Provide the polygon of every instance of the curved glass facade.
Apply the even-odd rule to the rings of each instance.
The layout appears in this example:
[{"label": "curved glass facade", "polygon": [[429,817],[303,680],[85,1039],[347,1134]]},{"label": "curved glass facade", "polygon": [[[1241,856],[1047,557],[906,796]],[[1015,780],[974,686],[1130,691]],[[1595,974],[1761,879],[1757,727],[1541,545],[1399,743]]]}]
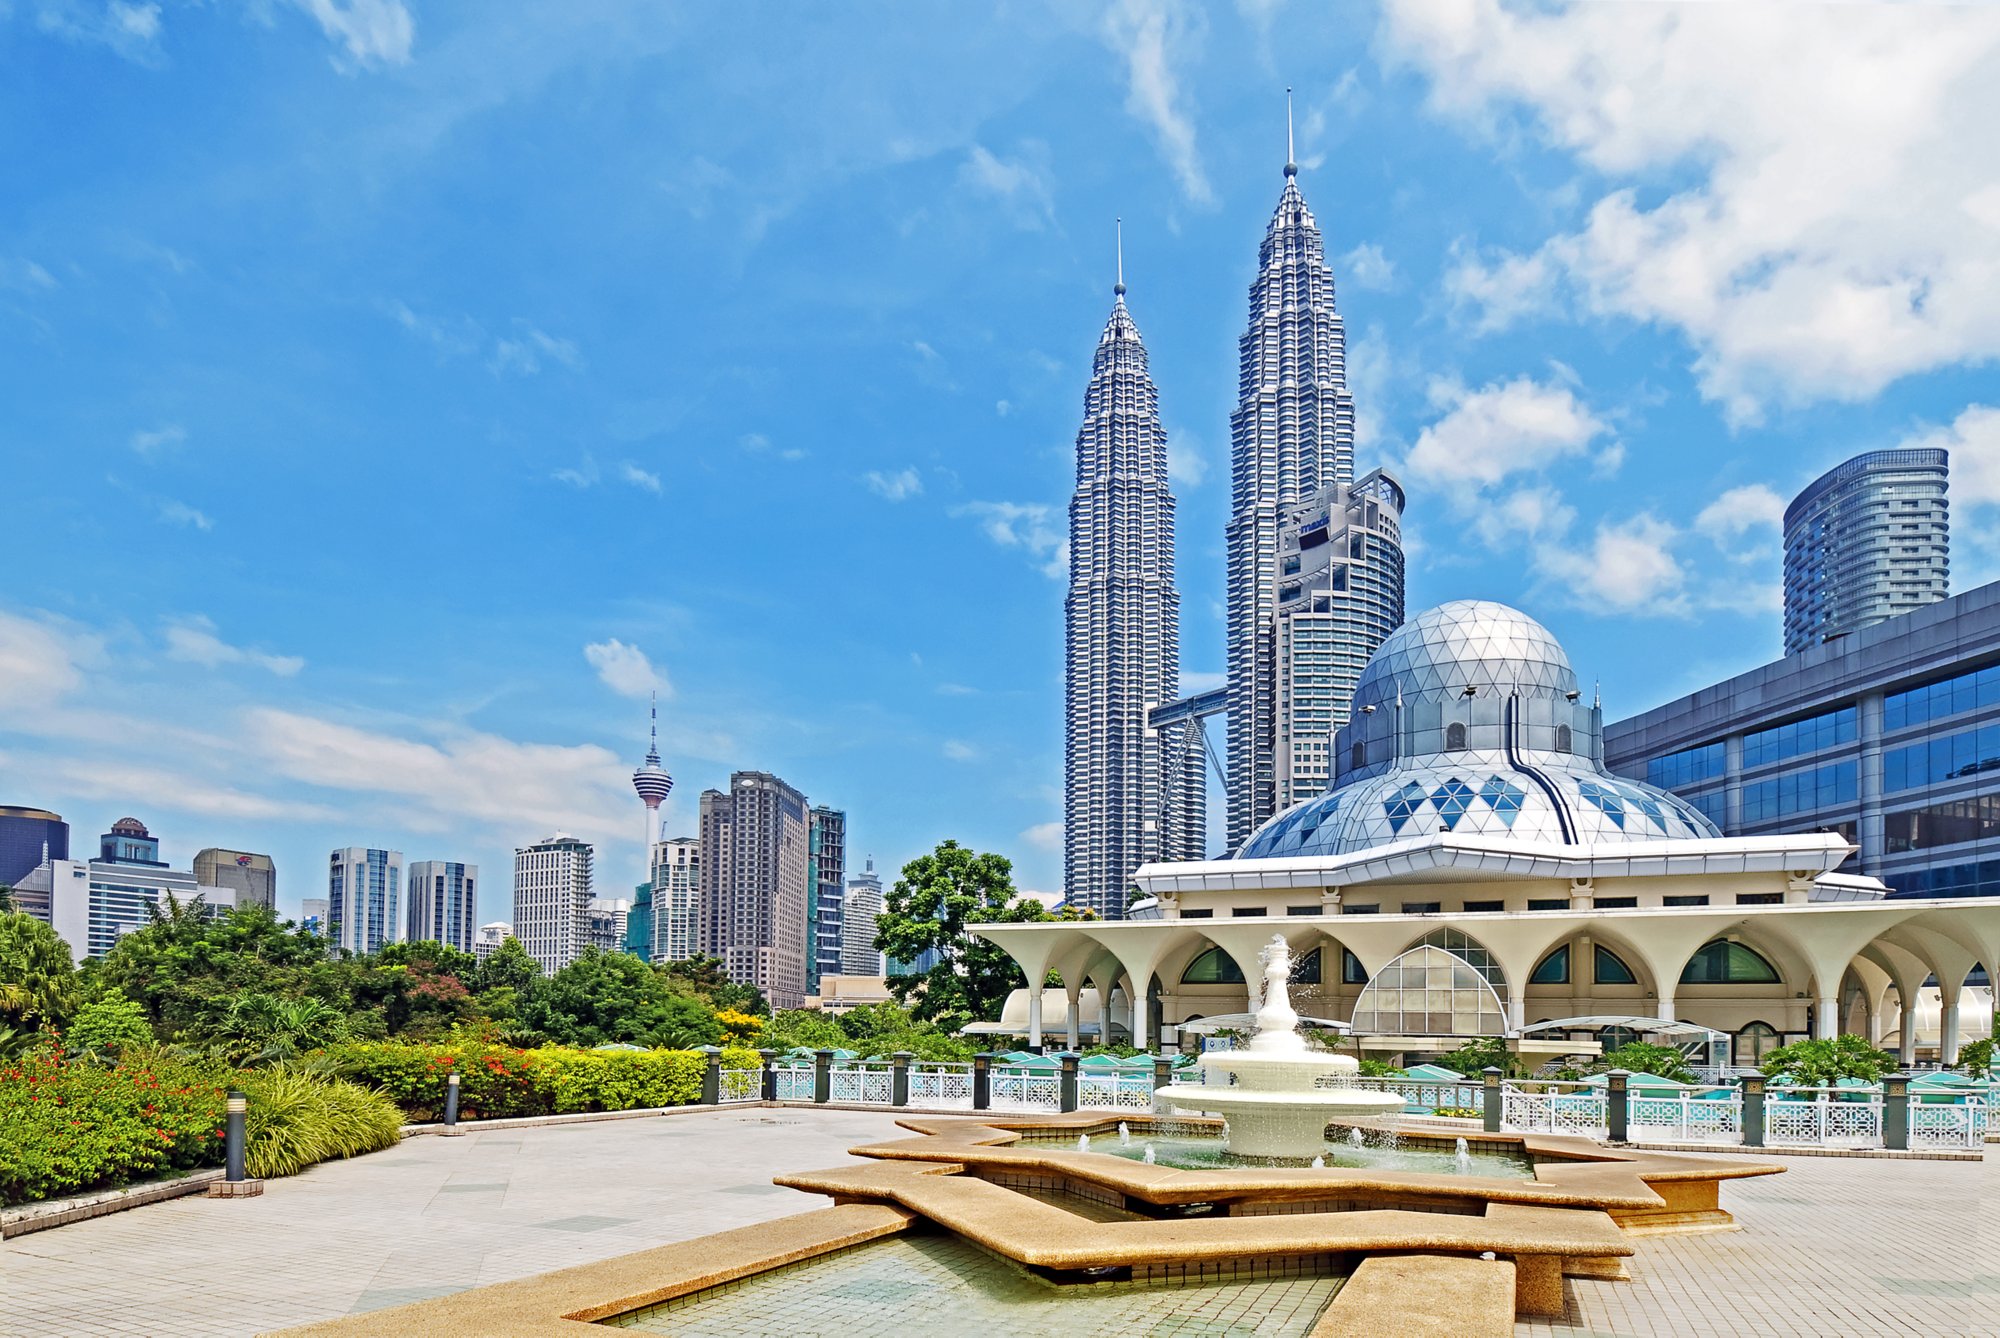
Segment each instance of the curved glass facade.
[{"label": "curved glass facade", "polygon": [[1787,510],[1784,522],[1784,646],[1788,655],[1948,597],[1947,452],[1935,449],[1873,451],[1842,463],[1801,492]]}]

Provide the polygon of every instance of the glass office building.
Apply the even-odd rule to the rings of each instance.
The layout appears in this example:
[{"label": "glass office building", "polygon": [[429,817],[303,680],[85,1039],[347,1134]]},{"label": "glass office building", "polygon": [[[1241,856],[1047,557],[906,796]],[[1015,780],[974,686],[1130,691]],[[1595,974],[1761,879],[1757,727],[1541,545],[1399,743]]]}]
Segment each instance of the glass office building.
[{"label": "glass office building", "polygon": [[1874,451],[1850,459],[1823,475],[1793,499],[1784,516],[1784,645],[1788,655],[1945,599],[1948,593],[1947,452],[1939,448]]},{"label": "glass office building", "polygon": [[0,806],[0,885],[13,887],[46,860],[63,860],[69,858],[69,826],[57,813],[30,807]]},{"label": "glass office building", "polygon": [[1837,831],[1859,847],[1845,869],[1881,878],[1899,896],[2000,895],[2000,584],[1996,582],[1813,647],[1605,728],[1606,760],[1614,771],[1679,793],[1730,835],[1820,830]]}]

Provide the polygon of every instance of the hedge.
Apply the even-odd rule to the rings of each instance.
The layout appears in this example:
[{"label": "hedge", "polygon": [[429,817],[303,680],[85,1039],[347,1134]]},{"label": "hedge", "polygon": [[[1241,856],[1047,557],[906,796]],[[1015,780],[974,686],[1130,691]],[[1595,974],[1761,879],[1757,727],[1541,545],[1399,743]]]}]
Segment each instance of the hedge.
[{"label": "hedge", "polygon": [[65,1062],[58,1047],[46,1044],[0,1071],[0,1205],[28,1202],[116,1186],[162,1173],[187,1171],[222,1161],[225,1087],[213,1070],[158,1055],[121,1067]]},{"label": "hedge", "polygon": [[[552,1046],[529,1050],[478,1044],[417,1045],[395,1042],[359,1042],[328,1048],[324,1056],[340,1076],[378,1091],[399,1106],[415,1122],[441,1119],[448,1074],[460,1074],[460,1117],[465,1120],[666,1107],[699,1102],[706,1056],[690,1050],[590,1050]],[[756,1068],[761,1061],[754,1050],[725,1049],[721,1057],[725,1068]]]}]

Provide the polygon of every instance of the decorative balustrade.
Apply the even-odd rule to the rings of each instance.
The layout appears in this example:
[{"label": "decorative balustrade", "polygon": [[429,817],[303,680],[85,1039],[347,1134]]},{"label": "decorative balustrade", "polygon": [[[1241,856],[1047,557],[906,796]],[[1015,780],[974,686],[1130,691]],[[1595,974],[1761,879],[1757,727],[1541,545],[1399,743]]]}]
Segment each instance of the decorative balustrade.
[{"label": "decorative balustrade", "polygon": [[1976,1098],[1969,1098],[1962,1102],[1951,1104],[1913,1103],[1910,1110],[1910,1143],[1912,1148],[1945,1149],[1982,1147],[1989,1128],[1989,1102]]},{"label": "decorative balustrade", "polygon": [[1517,1132],[1568,1135],[1601,1139],[1607,1136],[1607,1098],[1603,1091],[1578,1083],[1536,1082],[1533,1090],[1512,1084],[1504,1084],[1502,1092],[1502,1126]]},{"label": "decorative balustrade", "polygon": [[990,1075],[991,1108],[999,1110],[1059,1112],[1061,1108],[1060,1079],[1057,1073],[1042,1070],[1004,1069],[995,1068]]},{"label": "decorative balustrade", "polygon": [[1775,1090],[1765,1107],[1766,1142],[1771,1145],[1795,1145],[1851,1147],[1880,1146],[1883,1142],[1883,1109],[1880,1095],[1863,1089],[1824,1089],[1792,1088]]},{"label": "decorative balustrade", "polygon": [[1628,1134],[1634,1141],[1659,1141],[1740,1143],[1743,1135],[1741,1095],[1730,1088],[1694,1089],[1670,1095],[1634,1092],[1628,1096]]},{"label": "decorative balustrade", "polygon": [[869,1104],[890,1104],[892,1100],[892,1076],[888,1067],[854,1066],[833,1069],[830,1074],[829,1100],[836,1103]]},{"label": "decorative balustrade", "polygon": [[723,1069],[719,1075],[719,1101],[725,1103],[755,1101],[762,1098],[762,1071],[758,1069]]},{"label": "decorative balustrade", "polygon": [[775,1070],[776,1084],[776,1099],[780,1101],[800,1101],[809,1102],[814,1099],[814,1071],[810,1066],[800,1067],[780,1067]]},{"label": "decorative balustrade", "polygon": [[1406,1111],[1416,1114],[1431,1114],[1439,1110],[1478,1110],[1483,1100],[1481,1085],[1475,1082],[1454,1082],[1409,1078],[1343,1078],[1339,1075],[1323,1075],[1317,1082],[1322,1087],[1346,1086],[1393,1093],[1404,1097]]},{"label": "decorative balustrade", "polygon": [[1080,1109],[1105,1109],[1150,1112],[1153,1104],[1154,1090],[1150,1075],[1101,1075],[1084,1072],[1078,1076],[1078,1104]]},{"label": "decorative balustrade", "polygon": [[972,1104],[971,1064],[941,1064],[912,1066],[908,1079],[909,1105],[934,1108],[970,1108]]}]

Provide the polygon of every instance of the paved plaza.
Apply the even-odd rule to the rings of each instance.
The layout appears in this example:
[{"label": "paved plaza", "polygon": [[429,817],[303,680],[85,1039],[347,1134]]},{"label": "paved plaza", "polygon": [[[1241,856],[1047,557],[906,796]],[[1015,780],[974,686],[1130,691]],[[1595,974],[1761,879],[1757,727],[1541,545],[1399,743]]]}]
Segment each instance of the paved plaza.
[{"label": "paved plaza", "polygon": [[[416,1138],[388,1151],[271,1183],[262,1198],[230,1202],[188,1198],[15,1239],[0,1249],[0,1332],[9,1335],[238,1335],[378,1308],[577,1264],[822,1206],[824,1201],[769,1184],[774,1173],[840,1165],[849,1147],[896,1136],[892,1117],[865,1112],[756,1109]],[[1523,1323],[1518,1333],[1545,1338],[1658,1338],[1707,1335],[2000,1335],[2000,1159],[1981,1163],[1789,1156],[1789,1174],[1725,1185],[1725,1200],[1747,1229],[1739,1233],[1642,1240],[1630,1283],[1570,1281],[1570,1313],[1563,1321]]]}]

